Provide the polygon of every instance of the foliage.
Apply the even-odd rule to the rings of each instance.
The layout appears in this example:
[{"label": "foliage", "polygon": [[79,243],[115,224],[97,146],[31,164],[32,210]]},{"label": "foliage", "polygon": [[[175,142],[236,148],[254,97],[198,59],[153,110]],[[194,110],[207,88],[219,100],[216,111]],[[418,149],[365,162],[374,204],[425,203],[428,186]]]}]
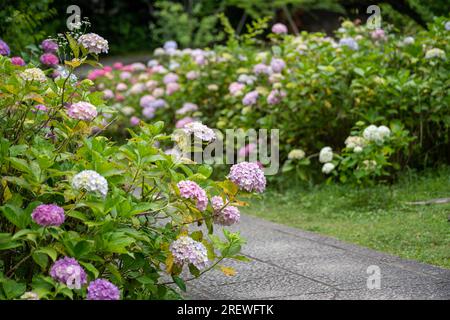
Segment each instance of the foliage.
[{"label": "foliage", "polygon": [[[448,161],[450,119],[448,113],[450,103],[448,71],[449,31],[444,28],[446,19],[440,18],[430,25],[429,31],[420,31],[412,37],[405,37],[388,28],[375,32],[346,20],[337,32],[338,41],[319,33],[302,32],[299,36],[268,34],[272,46],[267,48],[251,37],[237,36],[226,26],[229,37],[228,46],[217,46],[212,49],[198,50],[155,50],[155,59],[151,60],[147,70],[123,77],[132,66],[110,70],[90,75],[99,88],[112,90],[110,97],[114,108],[120,111],[112,131],[129,126],[130,115],[146,121],[146,117],[163,120],[173,126],[180,120],[186,121],[189,117],[199,119],[212,128],[280,129],[280,160],[286,161],[289,152],[294,149],[302,149],[308,158],[318,153],[321,148],[329,146],[338,153],[343,152],[341,181],[350,181],[348,171],[355,170],[360,161],[379,159],[384,169],[369,176],[356,178],[356,182],[368,182],[409,166],[423,168],[435,163]],[[358,162],[343,149],[344,141],[358,121],[364,121],[366,127],[371,124],[390,126],[397,140],[395,145],[361,153]],[[163,99],[167,107],[155,109],[154,113],[143,115],[144,107],[140,102],[145,95],[150,99]],[[302,161],[301,177],[315,180],[313,172],[320,171],[316,160],[308,169]],[[179,111],[186,102],[197,104],[198,109],[186,113]],[[275,59],[286,65],[278,72],[271,71]],[[177,78],[171,91],[165,79],[167,75]],[[247,98],[249,94],[256,94],[255,102]],[[345,41],[352,43],[356,48],[349,47]]]},{"label": "foliage", "polygon": [[[105,114],[113,114],[114,110],[105,104],[99,92],[91,91],[93,83],[89,80],[77,81],[70,77],[76,68],[87,63],[96,65],[97,56],[66,34],[71,53],[64,62],[69,75],[53,79],[42,77],[42,72],[31,65],[22,67],[12,64],[9,58],[0,56],[0,170],[1,174],[0,195],[0,299],[17,299],[30,290],[41,299],[80,299],[86,297],[86,287],[77,288],[58,281],[48,274],[52,264],[64,256],[75,258],[87,273],[89,281],[99,278],[106,278],[119,288],[123,299],[159,299],[177,296],[170,284],[175,284],[182,290],[186,289],[185,276],[181,274],[183,265],[174,260],[170,246],[173,241],[187,235],[206,248],[209,264],[201,271],[192,264],[188,266],[193,279],[214,268],[230,270],[220,265],[224,258],[247,260],[238,253],[245,240],[223,228],[223,237],[213,235],[214,228],[213,214],[219,214],[209,205],[203,212],[190,200],[181,195],[176,183],[182,180],[195,181],[210,196],[220,196],[229,199],[221,210],[230,205],[245,205],[240,196],[249,196],[229,180],[215,181],[211,179],[212,167],[188,163],[162,152],[157,146],[159,142],[171,138],[163,130],[163,123],[142,124],[130,131],[131,138],[121,145],[101,135]],[[54,204],[64,208],[65,220],[61,225],[42,225],[32,216],[40,204]],[[103,195],[96,193],[92,186],[78,188],[73,179],[75,175],[84,170],[94,170],[107,180],[108,193]],[[91,121],[73,107],[80,101],[94,106],[96,117]],[[35,108],[39,104],[47,108]],[[197,229],[189,228],[194,223]],[[26,78],[25,74],[34,76]]]}]

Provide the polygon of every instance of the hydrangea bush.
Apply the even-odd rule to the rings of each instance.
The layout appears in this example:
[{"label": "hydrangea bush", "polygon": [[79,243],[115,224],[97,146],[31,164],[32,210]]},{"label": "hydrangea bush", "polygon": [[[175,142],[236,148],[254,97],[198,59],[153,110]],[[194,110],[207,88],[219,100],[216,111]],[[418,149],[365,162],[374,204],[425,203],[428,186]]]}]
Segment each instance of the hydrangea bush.
[{"label": "hydrangea bush", "polygon": [[[213,235],[216,227],[228,226],[239,221],[239,206],[246,205],[240,197],[264,191],[265,181],[261,170],[241,171],[234,184],[234,173],[220,182],[211,179],[212,170],[211,166],[195,164],[165,153],[157,145],[172,138],[164,132],[164,124],[159,121],[148,123],[141,121],[129,131],[130,138],[122,143],[116,143],[102,134],[116,111],[103,97],[104,93],[93,90],[93,82],[88,79],[80,81],[71,77],[75,69],[85,63],[96,64],[97,54],[107,50],[106,40],[96,35],[89,34],[76,40],[67,34],[70,55],[65,54],[64,67],[66,72],[55,78],[48,77],[52,70],[14,63],[9,57],[0,56],[0,261],[0,299],[80,299],[97,300],[177,298],[178,294],[176,287],[186,291],[186,280],[194,279],[214,268],[230,269],[222,265],[224,259],[248,260],[239,253],[244,241],[238,234],[223,229],[223,236]],[[202,136],[205,144],[214,139],[208,127],[198,125],[190,129]],[[45,42],[42,49],[49,51],[57,49],[52,43]],[[187,279],[183,270],[191,274]],[[218,198],[223,199],[218,208]]]},{"label": "hydrangea bush", "polygon": [[285,26],[277,24],[272,27],[272,33],[267,36],[270,46],[261,47],[255,36],[261,33],[265,23],[250,28],[248,33],[237,37],[229,26],[225,28],[229,36],[228,45],[202,49],[178,48],[172,44],[156,49],[153,58],[145,65],[138,63],[124,65],[120,63],[91,72],[89,77],[118,112],[118,118],[110,128],[113,133],[121,132],[126,134],[126,128],[144,122],[163,120],[170,126],[180,128],[197,121],[214,128],[280,129],[281,162],[289,161],[290,152],[300,149],[304,152],[297,175],[309,180],[322,166],[309,163],[309,156],[317,154],[326,145],[341,153],[348,133],[358,121],[381,126],[392,127],[400,123],[414,140],[408,140],[411,146],[392,153],[390,159],[399,169],[407,166],[424,167],[435,161],[447,161],[450,97],[448,93],[450,61],[448,57],[450,32],[445,28],[448,19],[439,18],[424,31],[411,36],[400,34],[386,24],[383,29],[373,30],[346,20],[333,38],[319,33],[302,32],[299,36],[288,35]]}]

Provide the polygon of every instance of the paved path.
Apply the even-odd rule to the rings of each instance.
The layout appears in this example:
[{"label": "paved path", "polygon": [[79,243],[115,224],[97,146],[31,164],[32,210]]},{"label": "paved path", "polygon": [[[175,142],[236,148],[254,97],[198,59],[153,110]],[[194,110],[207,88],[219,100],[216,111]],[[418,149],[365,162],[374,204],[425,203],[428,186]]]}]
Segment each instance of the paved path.
[{"label": "paved path", "polygon": [[[186,298],[191,299],[450,299],[450,270],[399,258],[331,238],[247,216],[243,216],[240,223],[233,231],[239,230],[244,237],[248,239],[248,244],[243,248],[243,253],[253,260],[249,263],[227,261],[222,264],[234,267],[237,271],[237,275],[229,277],[216,270],[209,272],[199,279],[189,283]],[[379,266],[381,274],[381,288],[368,290],[367,285],[367,268],[372,265]]]}]

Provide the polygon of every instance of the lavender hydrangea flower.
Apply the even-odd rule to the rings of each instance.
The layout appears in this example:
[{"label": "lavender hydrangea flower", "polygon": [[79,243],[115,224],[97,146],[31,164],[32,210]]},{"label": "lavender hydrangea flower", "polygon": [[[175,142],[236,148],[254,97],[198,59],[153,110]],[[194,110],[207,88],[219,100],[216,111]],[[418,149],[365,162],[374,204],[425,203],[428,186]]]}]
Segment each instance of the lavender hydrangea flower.
[{"label": "lavender hydrangea flower", "polygon": [[38,224],[42,226],[59,226],[64,223],[65,219],[64,209],[54,204],[43,204],[36,207],[33,211],[31,215],[32,219]]},{"label": "lavender hydrangea flower", "polygon": [[9,56],[10,54],[10,49],[6,42],[4,42],[1,38],[0,41],[0,55],[5,56]]},{"label": "lavender hydrangea flower", "polygon": [[196,111],[198,110],[198,106],[196,104],[188,102],[187,102],[183,104],[182,108],[178,109],[176,112],[176,114],[185,114],[189,112]]},{"label": "lavender hydrangea flower", "polygon": [[163,46],[164,50],[176,50],[178,47],[177,42],[172,40],[168,40],[170,41],[166,41]]},{"label": "lavender hydrangea flower", "polygon": [[242,100],[243,105],[247,106],[250,105],[254,105],[257,101],[259,95],[258,91],[254,90],[255,91],[248,92],[244,97]]},{"label": "lavender hydrangea flower", "polygon": [[170,250],[172,254],[174,259],[174,263],[178,265],[182,265],[186,262],[194,265],[199,270],[206,268],[208,262],[207,251],[205,246],[200,242],[198,242],[187,236],[180,236],[176,241],[172,242],[170,246]]},{"label": "lavender hydrangea flower", "polygon": [[261,193],[265,190],[266,184],[266,179],[263,172],[260,168],[257,163],[247,162],[242,162],[232,166],[229,173],[228,178],[242,189],[251,192],[255,191],[256,192]]},{"label": "lavender hydrangea flower", "polygon": [[268,104],[273,105],[280,103],[283,97],[284,98],[286,96],[286,92],[282,90],[275,89],[271,91],[268,96],[267,99]]},{"label": "lavender hydrangea flower", "polygon": [[346,38],[344,38],[340,39],[339,44],[341,47],[344,46],[345,46],[355,51],[359,49],[358,43],[352,38],[350,37]]},{"label": "lavender hydrangea flower", "polygon": [[224,202],[221,196],[214,196],[211,200],[212,206],[214,210],[213,219],[216,224],[227,226],[230,226],[240,221],[240,213],[237,207],[231,206],[226,206],[224,209]]},{"label": "lavender hydrangea flower", "polygon": [[154,101],[156,99],[151,95],[145,95],[140,98],[140,105],[143,109],[144,108],[150,107],[150,103]]},{"label": "lavender hydrangea flower", "polygon": [[58,44],[54,41],[50,39],[44,39],[41,44],[41,48],[47,53],[55,53],[58,49]]},{"label": "lavender hydrangea flower", "polygon": [[200,122],[193,122],[186,124],[183,128],[186,134],[193,134],[195,137],[204,141],[210,142],[216,139],[216,135],[213,130],[204,125]]},{"label": "lavender hydrangea flower", "polygon": [[97,34],[93,33],[88,33],[83,35],[78,38],[78,43],[82,45],[84,47],[91,53],[99,54],[103,52],[108,53],[109,48],[107,40]]},{"label": "lavender hydrangea flower", "polygon": [[450,21],[447,21],[444,26],[447,31],[450,31]]},{"label": "lavender hydrangea flower", "polygon": [[120,300],[120,292],[118,288],[113,284],[107,280],[99,278],[89,283],[87,290],[87,300]]},{"label": "lavender hydrangea flower", "polygon": [[270,74],[271,70],[268,66],[262,63],[258,63],[260,64],[256,64],[253,68],[253,72],[257,75],[262,74]]},{"label": "lavender hydrangea flower", "polygon": [[208,199],[205,191],[196,183],[192,181],[188,180],[183,180],[178,183],[177,186],[179,189],[181,197],[188,199],[196,200],[196,206],[200,211],[204,211],[206,208],[208,203]]},{"label": "lavender hydrangea flower", "polygon": [[56,261],[51,268],[50,272],[50,276],[57,281],[65,284],[71,289],[80,289],[82,285],[87,284],[87,276],[84,270],[80,265],[76,259],[67,257],[65,257]]},{"label": "lavender hydrangea flower", "polygon": [[284,60],[276,58],[272,58],[270,66],[271,68],[274,73],[280,73],[286,66],[286,62],[285,64]]},{"label": "lavender hydrangea flower", "polygon": [[108,184],[106,179],[95,171],[91,170],[85,170],[75,175],[72,181],[72,187],[77,190],[84,189],[89,192],[99,192],[105,198],[108,190]]},{"label": "lavender hydrangea flower", "polygon": [[146,119],[150,119],[154,118],[156,109],[152,107],[147,107],[142,110],[142,114]]},{"label": "lavender hydrangea flower", "polygon": [[87,121],[90,121],[94,119],[97,115],[98,114],[95,106],[87,102],[85,102],[81,101],[70,105],[68,109],[67,108],[67,113],[70,118]]},{"label": "lavender hydrangea flower", "polygon": [[166,74],[163,79],[164,84],[174,83],[178,81],[179,78],[177,74],[171,72],[171,73]]},{"label": "lavender hydrangea flower", "polygon": [[176,122],[175,127],[179,129],[184,128],[186,125],[195,121],[192,117],[184,117]]},{"label": "lavender hydrangea flower", "polygon": [[228,90],[229,88],[229,93],[233,96],[238,96],[242,94],[242,90],[245,88],[245,84],[243,84],[238,82],[234,82],[230,84]]}]

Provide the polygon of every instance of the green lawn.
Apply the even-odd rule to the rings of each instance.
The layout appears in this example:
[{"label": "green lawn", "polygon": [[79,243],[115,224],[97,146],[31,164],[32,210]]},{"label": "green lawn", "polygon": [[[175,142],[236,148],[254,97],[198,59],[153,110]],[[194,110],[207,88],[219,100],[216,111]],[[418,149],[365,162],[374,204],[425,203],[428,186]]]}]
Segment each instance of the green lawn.
[{"label": "green lawn", "polygon": [[450,225],[448,221],[450,214],[450,204],[436,204],[424,206],[408,205],[404,202],[446,197],[450,197],[450,168],[444,168],[431,172],[419,174],[408,173],[394,186],[380,186],[363,189],[342,185],[324,185],[313,187],[304,187],[286,188],[282,191],[270,189],[258,200],[253,201],[251,206],[242,211],[246,213],[291,226],[331,236],[336,238],[400,256],[444,267],[450,268]]}]

